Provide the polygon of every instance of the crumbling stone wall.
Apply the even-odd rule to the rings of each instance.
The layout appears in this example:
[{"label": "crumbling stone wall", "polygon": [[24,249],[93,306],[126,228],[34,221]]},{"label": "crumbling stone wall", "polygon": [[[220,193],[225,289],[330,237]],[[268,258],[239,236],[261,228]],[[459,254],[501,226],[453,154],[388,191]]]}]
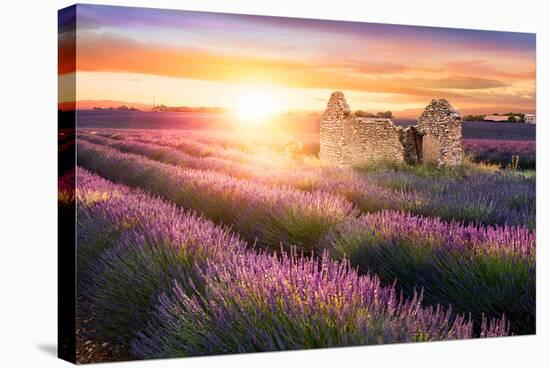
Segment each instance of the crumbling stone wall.
[{"label": "crumbling stone wall", "polygon": [[332,94],[327,105],[327,108],[323,114],[320,129],[320,160],[327,162],[341,164],[342,158],[342,149],[346,135],[344,132],[344,128],[346,121],[349,125],[349,120],[352,120],[351,112],[349,107],[342,92],[337,91]]},{"label": "crumbling stone wall", "polygon": [[342,92],[337,91],[332,94],[321,120],[320,133],[320,160],[327,162],[343,165],[359,165],[377,161],[405,162],[411,164],[423,162],[436,162],[440,165],[455,165],[460,163],[462,159],[461,139],[462,131],[460,114],[445,100],[432,100],[420,117],[416,126],[404,128],[395,126],[391,119],[365,118],[353,116]]},{"label": "crumbling stone wall", "polygon": [[345,132],[347,133],[342,148],[342,156],[341,163],[348,165],[358,165],[372,162],[381,161],[402,162],[404,159],[404,149],[400,142],[399,132],[390,119],[370,118],[355,118],[348,120]]},{"label": "crumbling stone wall", "polygon": [[463,153],[461,145],[462,131],[462,119],[460,113],[450,105],[448,101],[444,99],[434,99],[425,109],[418,119],[417,127],[423,138],[423,158],[424,162],[434,161],[441,165],[453,166],[462,163]]}]

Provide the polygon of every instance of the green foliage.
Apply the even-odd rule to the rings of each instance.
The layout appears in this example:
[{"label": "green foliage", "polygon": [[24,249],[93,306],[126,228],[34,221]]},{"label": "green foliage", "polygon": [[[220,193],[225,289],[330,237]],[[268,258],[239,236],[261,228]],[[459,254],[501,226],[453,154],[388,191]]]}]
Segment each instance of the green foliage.
[{"label": "green foliage", "polygon": [[385,118],[389,119],[393,118],[392,112],[390,111],[387,111],[383,112],[379,112],[375,115],[380,118]]},{"label": "green foliage", "polygon": [[465,115],[463,118],[464,121],[483,121],[485,117],[485,115]]},{"label": "green foliage", "polygon": [[353,114],[358,117],[375,118],[376,116],[375,114],[360,110],[358,110]]},{"label": "green foliage", "polygon": [[95,307],[99,322],[98,327],[103,335],[118,340],[127,341],[134,336],[136,326],[146,326],[151,303],[160,291],[169,289],[174,279],[185,281],[194,276],[193,269],[194,260],[184,249],[171,244],[159,244],[154,245],[142,244],[132,244],[132,246],[120,247],[104,253],[97,263],[97,275],[94,279],[95,287],[90,294],[95,303]]},{"label": "green foliage", "polygon": [[389,171],[410,173],[422,178],[444,177],[447,178],[463,178],[474,174],[487,173],[493,173],[498,171],[498,166],[473,162],[469,156],[465,156],[461,164],[453,167],[445,166],[439,166],[434,163],[424,163],[413,165],[391,161],[380,161],[354,167],[356,171],[365,173],[372,172],[384,172]]},{"label": "green foliage", "polygon": [[393,115],[391,111],[379,112],[375,114],[361,110],[357,110],[354,114],[356,117],[375,118],[381,118],[392,119]]}]

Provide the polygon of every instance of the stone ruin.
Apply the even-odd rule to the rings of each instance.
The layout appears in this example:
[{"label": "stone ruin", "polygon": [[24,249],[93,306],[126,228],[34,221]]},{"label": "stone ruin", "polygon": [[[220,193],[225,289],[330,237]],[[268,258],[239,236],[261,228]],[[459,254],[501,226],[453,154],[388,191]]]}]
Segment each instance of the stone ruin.
[{"label": "stone ruin", "polygon": [[320,159],[325,162],[341,165],[361,165],[379,161],[386,161],[413,164],[428,162],[436,163],[440,166],[454,166],[461,163],[463,155],[461,144],[462,132],[462,119],[460,113],[450,105],[448,101],[444,99],[433,100],[425,109],[418,119],[417,125],[404,128],[400,126],[395,126],[391,119],[358,117],[353,115],[342,92],[337,92],[332,93],[325,111],[322,116],[320,127]]}]

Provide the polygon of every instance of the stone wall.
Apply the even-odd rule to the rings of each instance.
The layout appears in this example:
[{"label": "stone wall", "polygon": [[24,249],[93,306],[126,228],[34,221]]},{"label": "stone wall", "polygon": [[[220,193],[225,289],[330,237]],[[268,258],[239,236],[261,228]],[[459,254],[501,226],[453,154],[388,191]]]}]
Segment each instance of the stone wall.
[{"label": "stone wall", "polygon": [[[418,119],[417,127],[419,131],[423,136],[423,154],[423,158],[424,162],[433,161],[437,161],[438,165],[444,165],[453,166],[461,163],[463,155],[461,144],[462,132],[462,119],[460,113],[450,105],[448,101],[444,99],[434,99],[425,109]],[[437,154],[431,154],[433,150]]]},{"label": "stone wall", "polygon": [[367,118],[356,117],[352,114],[342,92],[337,91],[331,95],[326,109],[322,116],[320,128],[320,159],[325,162],[342,165],[362,165],[378,161],[405,162],[411,164],[416,164],[422,162],[435,162],[439,165],[458,165],[462,160],[461,137],[462,133],[460,113],[451,106],[445,99],[433,100],[426,108],[419,118],[416,126],[404,128],[395,126],[391,119]]},{"label": "stone wall", "polygon": [[342,158],[341,163],[348,165],[357,165],[379,161],[402,162],[404,159],[404,149],[400,141],[399,132],[390,119],[368,118],[359,118],[355,117],[347,122],[345,132],[347,132],[342,149]]},{"label": "stone wall", "polygon": [[352,119],[351,112],[349,107],[342,92],[333,92],[330,98],[325,111],[322,116],[320,128],[320,158],[322,161],[341,164],[342,149],[344,142],[344,128],[345,120]]}]

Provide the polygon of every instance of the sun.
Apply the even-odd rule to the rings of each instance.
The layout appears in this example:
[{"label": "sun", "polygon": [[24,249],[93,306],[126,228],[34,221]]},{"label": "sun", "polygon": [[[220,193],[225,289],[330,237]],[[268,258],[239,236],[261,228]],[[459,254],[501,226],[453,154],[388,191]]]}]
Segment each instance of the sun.
[{"label": "sun", "polygon": [[243,122],[253,125],[259,124],[263,122],[278,111],[277,104],[273,96],[264,90],[260,89],[251,89],[244,92],[237,101],[236,109],[236,113],[239,119]]}]

